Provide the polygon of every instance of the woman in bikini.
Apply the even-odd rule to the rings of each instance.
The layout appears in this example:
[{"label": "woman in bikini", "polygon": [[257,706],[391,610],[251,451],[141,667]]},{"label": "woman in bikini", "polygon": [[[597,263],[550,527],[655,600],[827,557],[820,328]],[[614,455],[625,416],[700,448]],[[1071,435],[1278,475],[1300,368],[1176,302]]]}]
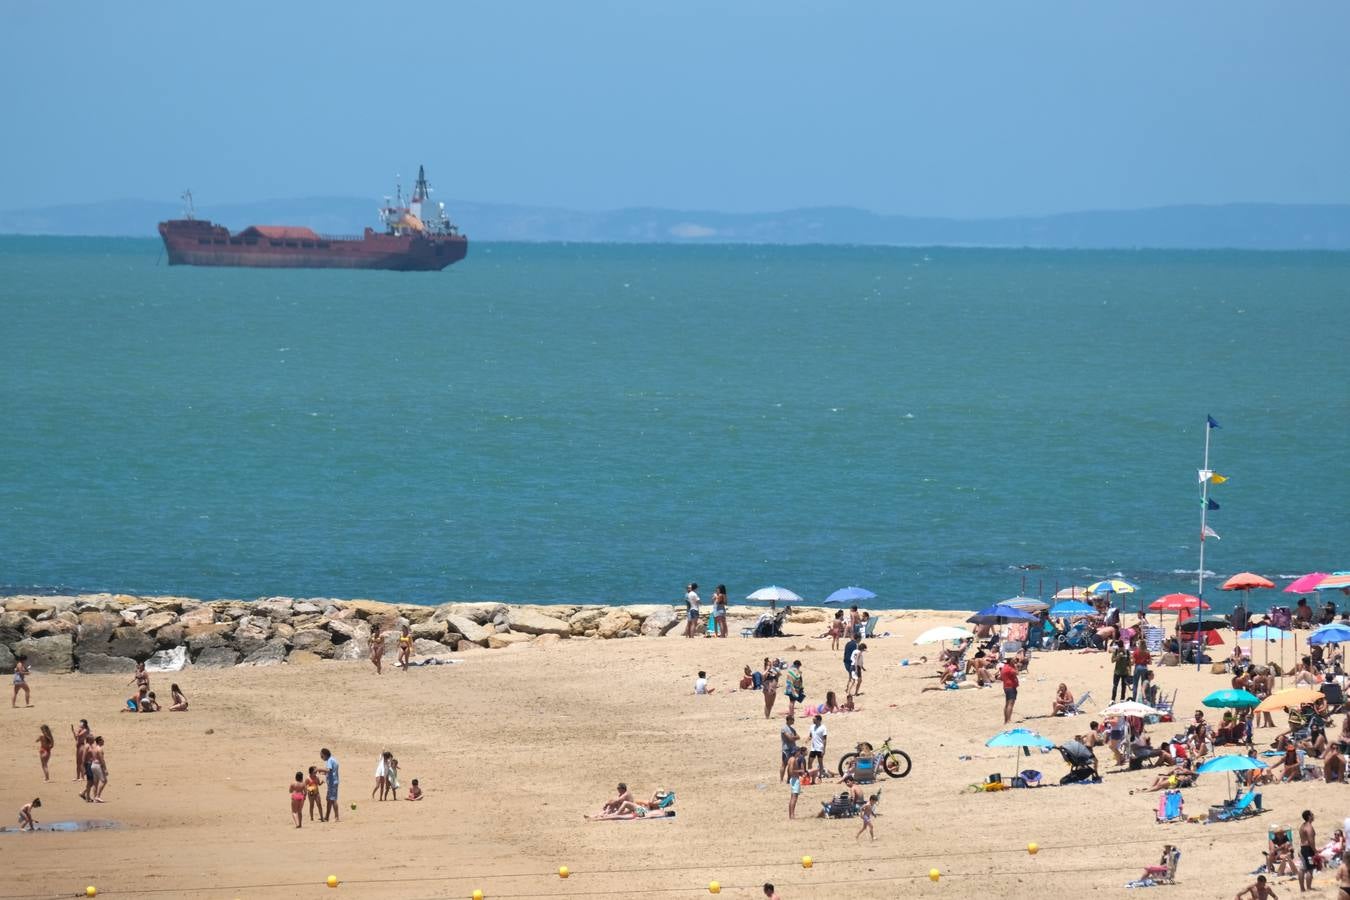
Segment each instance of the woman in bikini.
[{"label": "woman in bikini", "polygon": [[398,641],[399,650],[398,665],[406,674],[410,665],[410,658],[412,650],[413,639],[410,632],[410,626],[404,625]]},{"label": "woman in bikini", "polygon": [[302,827],[303,815],[306,792],[304,782],[304,776],[302,772],[297,771],[289,789],[292,817],[297,829]]},{"label": "woman in bikini", "polygon": [[375,622],[372,626],[369,655],[370,660],[375,669],[377,675],[382,675],[382,660],[385,648],[382,629],[379,623]]},{"label": "woman in bikini", "polygon": [[314,821],[316,810],[321,818],[323,811],[319,795],[320,780],[315,766],[310,766],[304,784],[305,793],[308,798],[308,808],[310,820]]},{"label": "woman in bikini", "polygon": [[170,711],[188,711],[189,705],[187,699],[177,684],[173,683],[171,686],[171,704]]},{"label": "woman in bikini", "polygon": [[840,640],[843,635],[845,627],[843,610],[837,610],[831,624],[830,630],[831,644],[831,650],[838,651],[840,648]]},{"label": "woman in bikini", "polygon": [[762,680],[762,688],[764,696],[765,711],[764,715],[766,719],[770,718],[776,698],[779,679],[779,671],[776,666],[772,665],[769,658],[765,658]]},{"label": "woman in bikini", "polygon": [[25,706],[31,706],[31,693],[26,678],[30,671],[27,665],[27,656],[20,655],[16,657],[13,672],[13,685],[12,708],[17,708],[17,698],[21,690],[25,697]]},{"label": "woman in bikini", "polygon": [[725,585],[718,584],[713,596],[713,608],[714,628],[717,638],[727,638],[727,597]]},{"label": "woman in bikini", "polygon": [[54,747],[54,737],[48,725],[44,724],[40,726],[40,734],[36,741],[39,746],[39,757],[45,781],[50,781],[48,766],[51,754]]},{"label": "woman in bikini", "polygon": [[74,781],[87,780],[87,763],[85,745],[91,734],[87,720],[81,718],[78,728],[74,725],[71,726],[71,731],[75,744],[75,761],[76,777]]},{"label": "woman in bikini", "polygon": [[1059,683],[1052,706],[1052,716],[1059,716],[1065,715],[1074,705],[1074,697],[1067,687],[1066,683]]}]

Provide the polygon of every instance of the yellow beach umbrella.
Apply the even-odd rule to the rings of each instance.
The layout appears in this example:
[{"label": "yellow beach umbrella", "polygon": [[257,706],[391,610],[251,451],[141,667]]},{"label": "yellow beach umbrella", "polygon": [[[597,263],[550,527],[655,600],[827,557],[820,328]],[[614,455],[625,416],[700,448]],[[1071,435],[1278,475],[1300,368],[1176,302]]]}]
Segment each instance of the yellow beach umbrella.
[{"label": "yellow beach umbrella", "polygon": [[1296,687],[1273,693],[1258,705],[1255,709],[1259,712],[1266,712],[1315,702],[1324,696],[1320,691],[1306,687]]}]

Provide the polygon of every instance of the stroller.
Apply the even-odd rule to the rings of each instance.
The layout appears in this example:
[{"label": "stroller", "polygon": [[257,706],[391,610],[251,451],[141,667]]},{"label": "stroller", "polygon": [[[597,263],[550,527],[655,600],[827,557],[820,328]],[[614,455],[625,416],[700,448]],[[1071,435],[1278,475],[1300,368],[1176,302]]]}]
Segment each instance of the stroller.
[{"label": "stroller", "polygon": [[758,638],[777,637],[783,637],[783,626],[791,607],[786,607],[776,614],[770,613],[765,613],[760,616],[754,629],[753,636]]},{"label": "stroller", "polygon": [[1100,783],[1101,780],[1097,770],[1096,760],[1090,748],[1078,741],[1069,741],[1059,747],[1061,755],[1070,768],[1069,773],[1062,777],[1060,781],[1061,785],[1081,783]]}]

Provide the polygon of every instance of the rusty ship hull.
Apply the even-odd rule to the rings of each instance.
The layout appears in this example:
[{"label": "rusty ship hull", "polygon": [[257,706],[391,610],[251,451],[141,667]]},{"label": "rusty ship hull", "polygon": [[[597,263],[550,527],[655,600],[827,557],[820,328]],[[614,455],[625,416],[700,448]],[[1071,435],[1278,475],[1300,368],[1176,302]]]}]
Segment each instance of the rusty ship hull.
[{"label": "rusty ship hull", "polygon": [[224,226],[200,219],[179,219],[159,223],[159,229],[170,265],[282,268],[336,268],[411,271],[438,271],[466,257],[468,241],[463,235],[414,233],[392,234],[376,232],[368,227],[361,237],[330,237],[320,235],[309,229],[284,226],[252,226],[233,234]]}]

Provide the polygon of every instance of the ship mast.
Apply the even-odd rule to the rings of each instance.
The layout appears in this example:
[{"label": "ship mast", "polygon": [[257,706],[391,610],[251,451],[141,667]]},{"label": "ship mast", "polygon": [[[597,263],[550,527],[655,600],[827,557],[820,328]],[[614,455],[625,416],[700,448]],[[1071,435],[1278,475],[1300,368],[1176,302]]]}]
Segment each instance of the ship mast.
[{"label": "ship mast", "polygon": [[186,189],[180,197],[183,201],[185,205],[184,215],[186,220],[193,220],[195,217],[195,211],[193,203],[193,198],[190,189]]}]

